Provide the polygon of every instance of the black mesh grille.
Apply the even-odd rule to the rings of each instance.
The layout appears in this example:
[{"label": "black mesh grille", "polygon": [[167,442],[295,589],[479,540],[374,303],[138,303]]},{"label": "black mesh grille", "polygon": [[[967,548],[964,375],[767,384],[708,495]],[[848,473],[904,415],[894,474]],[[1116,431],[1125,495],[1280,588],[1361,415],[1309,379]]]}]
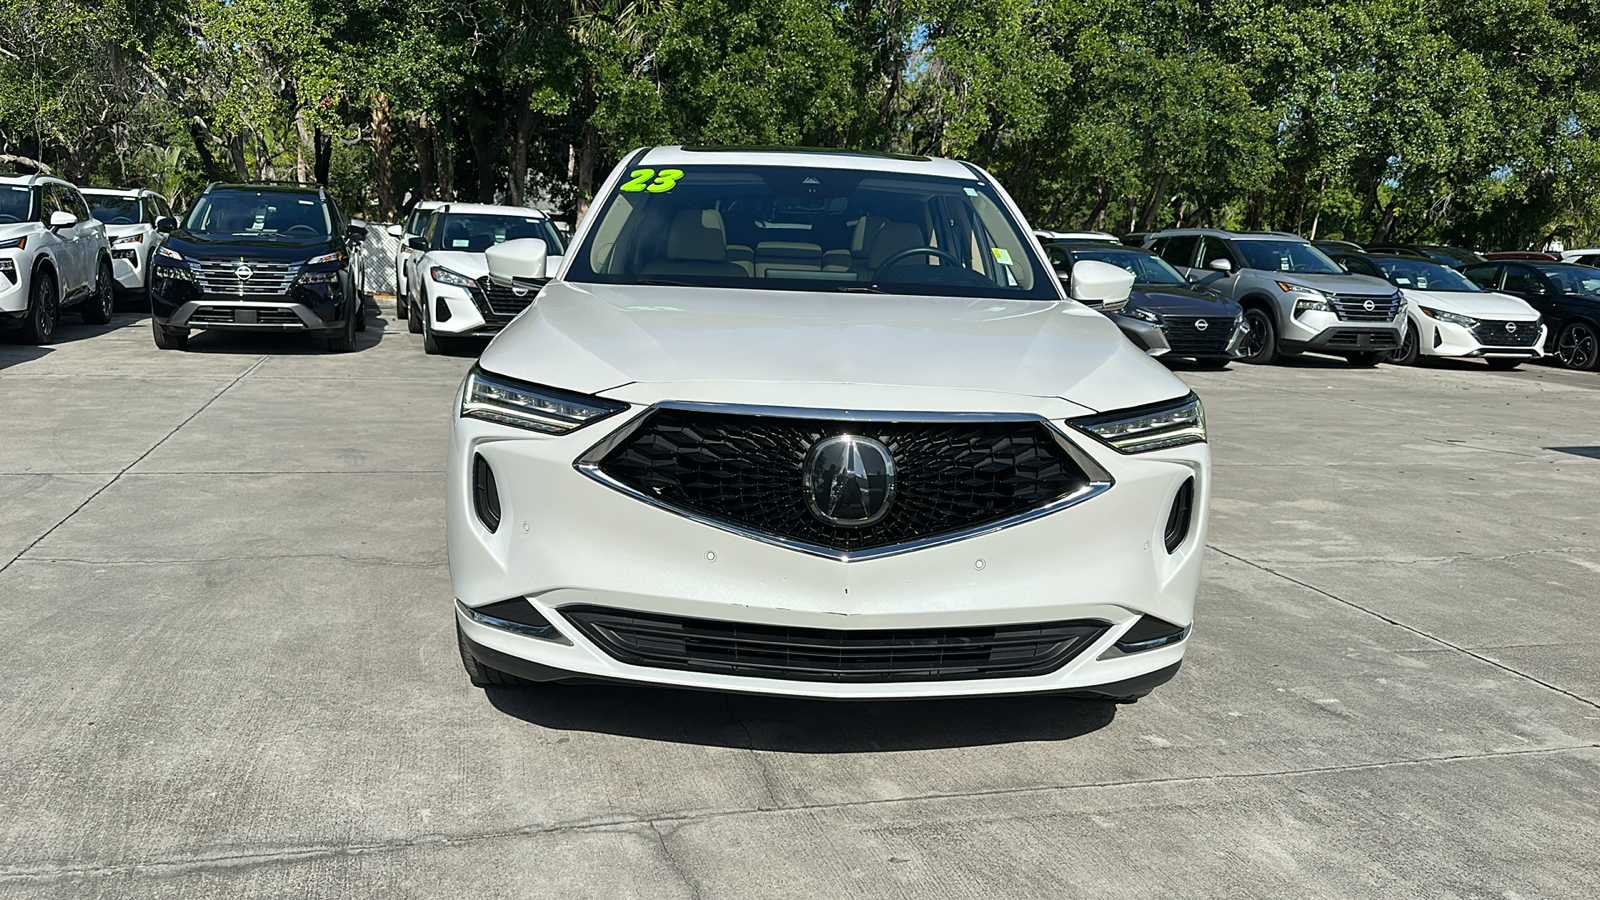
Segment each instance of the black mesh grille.
[{"label": "black mesh grille", "polygon": [[[1502,320],[1480,320],[1473,330],[1475,338],[1484,346],[1509,347],[1532,347],[1537,340],[1540,330],[1536,322],[1522,321],[1513,322]],[[1507,331],[1507,325],[1515,326],[1515,331]]]},{"label": "black mesh grille", "polygon": [[[757,531],[839,551],[875,549],[958,531],[1028,512],[1085,487],[1091,480],[1041,422],[917,423],[853,422],[742,415],[661,409],[616,447],[599,464],[607,475],[668,505]],[[846,433],[875,438],[891,450],[898,484],[889,514],[876,523],[862,527],[834,526],[811,515],[802,488],[802,465],[811,446],[825,437]]]},{"label": "black mesh grille", "polygon": [[536,294],[535,290],[526,290],[520,295],[513,289],[494,282],[489,276],[483,276],[477,280],[479,294],[491,321],[509,321],[531,304]]},{"label": "black mesh grille", "polygon": [[1059,669],[1105,632],[1106,623],[1088,620],[982,627],[900,630],[828,630],[706,620],[585,606],[561,608],[560,612],[606,653],[627,664],[716,674],[809,681],[872,682],[931,681],[1042,675]]},{"label": "black mesh grille", "polygon": [[[1218,354],[1224,353],[1234,325],[1234,319],[1225,317],[1191,317],[1165,316],[1167,340],[1174,354],[1193,353]],[[1202,330],[1196,327],[1201,320],[1207,323],[1206,329]]]}]

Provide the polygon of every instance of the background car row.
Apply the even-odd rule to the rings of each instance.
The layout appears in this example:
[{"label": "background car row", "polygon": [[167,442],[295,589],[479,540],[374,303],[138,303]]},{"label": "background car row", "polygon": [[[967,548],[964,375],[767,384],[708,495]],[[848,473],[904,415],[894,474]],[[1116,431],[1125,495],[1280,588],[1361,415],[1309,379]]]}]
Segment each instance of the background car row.
[{"label": "background car row", "polygon": [[93,215],[83,194],[73,184],[53,176],[0,177],[0,328],[28,343],[43,344],[52,341],[64,310],[75,310],[87,324],[108,323],[114,304],[113,256],[105,225]]}]

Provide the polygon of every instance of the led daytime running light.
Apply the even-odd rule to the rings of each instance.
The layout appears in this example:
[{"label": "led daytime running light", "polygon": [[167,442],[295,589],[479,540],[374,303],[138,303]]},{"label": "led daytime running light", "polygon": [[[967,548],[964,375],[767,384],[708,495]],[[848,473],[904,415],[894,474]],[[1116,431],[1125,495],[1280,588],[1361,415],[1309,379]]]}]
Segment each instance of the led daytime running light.
[{"label": "led daytime running light", "polygon": [[1180,400],[1072,420],[1070,424],[1092,435],[1121,453],[1140,453],[1207,441],[1207,433],[1203,407],[1198,397],[1191,393]]},{"label": "led daytime running light", "polygon": [[112,242],[113,246],[137,244],[143,243],[145,235],[142,233],[136,233],[115,238]]},{"label": "led daytime running light", "polygon": [[486,373],[475,367],[469,374],[464,385],[460,415],[548,434],[564,434],[624,410],[628,405],[530,384],[521,383]]}]

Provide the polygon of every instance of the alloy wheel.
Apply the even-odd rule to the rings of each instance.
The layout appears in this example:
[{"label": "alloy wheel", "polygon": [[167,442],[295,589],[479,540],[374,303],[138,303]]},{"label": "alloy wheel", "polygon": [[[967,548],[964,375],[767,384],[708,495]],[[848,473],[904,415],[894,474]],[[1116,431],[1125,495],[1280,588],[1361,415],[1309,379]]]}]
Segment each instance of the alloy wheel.
[{"label": "alloy wheel", "polygon": [[1589,370],[1595,368],[1597,354],[1600,350],[1600,342],[1593,327],[1583,322],[1573,322],[1564,327],[1559,336],[1556,351],[1556,355],[1565,368],[1576,370]]},{"label": "alloy wheel", "polygon": [[1264,314],[1256,310],[1250,310],[1245,313],[1246,322],[1249,327],[1240,349],[1245,359],[1253,360],[1261,356],[1265,350],[1269,339],[1269,325]]}]

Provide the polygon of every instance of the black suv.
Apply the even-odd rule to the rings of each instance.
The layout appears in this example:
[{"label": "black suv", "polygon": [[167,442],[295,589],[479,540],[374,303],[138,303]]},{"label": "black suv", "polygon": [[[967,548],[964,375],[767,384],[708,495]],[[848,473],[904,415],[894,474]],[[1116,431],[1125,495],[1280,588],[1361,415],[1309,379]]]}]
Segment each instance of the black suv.
[{"label": "black suv", "polygon": [[150,291],[155,343],[162,349],[184,349],[191,329],[292,332],[310,332],[323,336],[330,351],[353,351],[356,332],[365,329],[364,311],[351,273],[354,248],[367,234],[364,227],[347,223],[334,201],[321,186],[274,184],[213,184],[207,187],[180,222],[164,217],[156,227],[167,235],[151,260]]}]

